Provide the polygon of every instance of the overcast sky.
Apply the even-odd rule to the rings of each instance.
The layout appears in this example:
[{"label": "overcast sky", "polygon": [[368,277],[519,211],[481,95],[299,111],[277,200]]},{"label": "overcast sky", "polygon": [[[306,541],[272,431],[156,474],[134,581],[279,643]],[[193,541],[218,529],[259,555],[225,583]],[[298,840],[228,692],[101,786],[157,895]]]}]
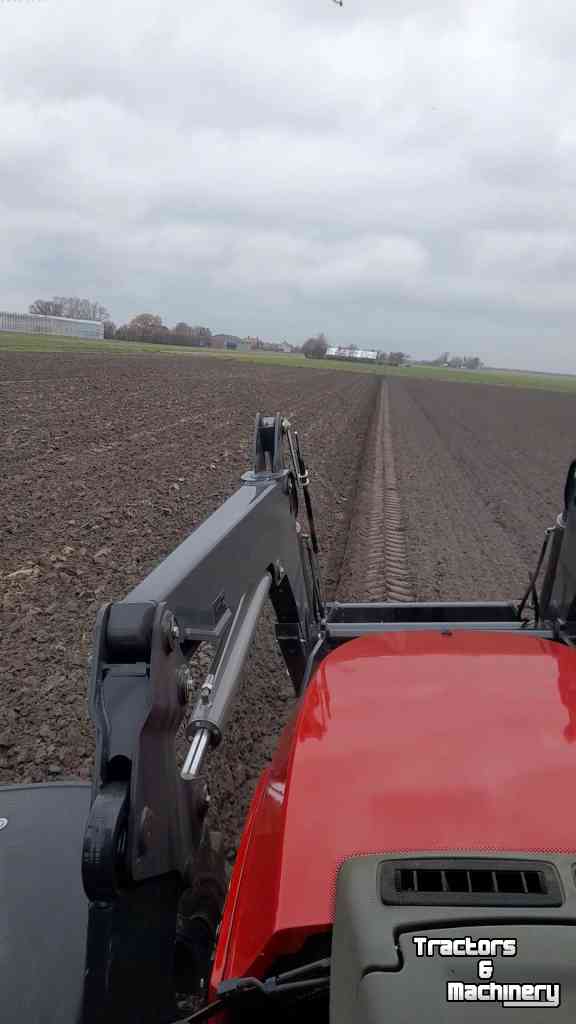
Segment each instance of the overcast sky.
[{"label": "overcast sky", "polygon": [[0,0],[0,309],[24,311],[35,298],[67,293],[102,301],[118,324],[143,311],[159,313],[171,327],[179,319],[217,331],[299,342],[322,330],[335,343],[357,343],[429,357],[443,350],[481,356],[488,364],[576,371],[576,4],[571,0],[344,0],[343,9],[330,0],[186,0],[140,1]]}]

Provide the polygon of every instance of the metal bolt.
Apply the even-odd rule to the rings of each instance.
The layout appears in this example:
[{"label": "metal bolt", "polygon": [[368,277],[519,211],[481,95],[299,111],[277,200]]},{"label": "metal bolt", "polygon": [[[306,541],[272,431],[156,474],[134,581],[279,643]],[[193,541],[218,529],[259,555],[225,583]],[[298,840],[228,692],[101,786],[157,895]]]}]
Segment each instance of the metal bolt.
[{"label": "metal bolt", "polygon": [[180,638],[180,628],[172,612],[167,611],[162,618],[161,629],[167,651],[174,650]]},{"label": "metal bolt", "polygon": [[212,684],[208,682],[201,687],[200,694],[200,699],[202,704],[206,705],[210,703],[212,692]]}]

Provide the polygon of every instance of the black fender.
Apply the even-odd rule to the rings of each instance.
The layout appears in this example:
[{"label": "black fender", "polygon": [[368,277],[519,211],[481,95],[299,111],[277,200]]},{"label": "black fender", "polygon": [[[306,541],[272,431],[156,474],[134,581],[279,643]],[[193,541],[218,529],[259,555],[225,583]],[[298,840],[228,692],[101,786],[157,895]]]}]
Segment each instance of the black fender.
[{"label": "black fender", "polygon": [[81,872],[83,836],[91,801],[91,784],[82,782],[56,782],[47,784],[0,786],[0,1018],[6,1024],[76,1024],[80,1010],[83,990],[88,914],[88,903],[83,888]]}]

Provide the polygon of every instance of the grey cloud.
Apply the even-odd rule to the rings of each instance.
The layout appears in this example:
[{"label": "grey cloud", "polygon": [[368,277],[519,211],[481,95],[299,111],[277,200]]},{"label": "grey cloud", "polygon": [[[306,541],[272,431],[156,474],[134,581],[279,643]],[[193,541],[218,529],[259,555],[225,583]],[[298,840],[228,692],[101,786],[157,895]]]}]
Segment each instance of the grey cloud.
[{"label": "grey cloud", "polygon": [[535,0],[486,0],[481,6],[471,0],[345,0],[342,10],[328,0],[215,0],[199,7],[175,0],[165,9],[151,3],[83,5],[61,0],[30,5],[0,4],[0,206],[5,244],[0,248],[1,307],[24,308],[36,296],[75,290],[103,301],[118,322],[145,308],[161,312],[169,323],[183,318],[219,329],[296,340],[323,329],[335,340],[406,348],[425,357],[445,348],[478,352],[491,362],[574,370],[572,324],[576,310],[576,215],[573,204],[576,140],[572,111],[575,74],[565,47],[576,31],[576,12],[567,0],[558,0],[550,14]]}]

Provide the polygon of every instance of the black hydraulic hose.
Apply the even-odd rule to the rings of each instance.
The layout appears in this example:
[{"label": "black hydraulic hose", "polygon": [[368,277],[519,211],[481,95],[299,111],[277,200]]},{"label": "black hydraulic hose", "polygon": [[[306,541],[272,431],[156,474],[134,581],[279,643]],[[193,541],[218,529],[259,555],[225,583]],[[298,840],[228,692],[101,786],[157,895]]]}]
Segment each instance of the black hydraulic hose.
[{"label": "black hydraulic hose", "polygon": [[536,584],[548,546],[551,530],[547,530],[543,542],[535,570],[530,576],[529,584],[518,606],[517,612],[519,618],[521,617],[528,598],[532,595],[536,620],[539,621],[540,616],[538,596],[536,590]]},{"label": "black hydraulic hose", "polygon": [[302,488],[307,518],[309,526],[309,536],[306,541],[306,549],[310,563],[314,608],[317,617],[320,621],[324,616],[324,604],[321,590],[319,569],[317,559],[319,548],[311,499],[309,489],[309,475],[305,465],[301,450],[298,433],[295,431],[293,436],[288,420],[284,427],[294,472],[294,479],[298,481]]},{"label": "black hydraulic hose", "polygon": [[309,491],[309,476],[303,458],[301,451],[298,433],[295,431],[293,436],[290,428],[290,424],[286,421],[285,428],[288,444],[296,478],[302,487],[305,505],[310,531],[310,537],[314,554],[317,555],[319,550],[313,511]]},{"label": "black hydraulic hose", "polygon": [[297,432],[295,432],[296,453],[298,461],[298,468],[300,480],[302,484],[304,499],[310,530],[310,535],[313,551],[317,556],[319,549],[314,518],[309,489],[309,478],[301,452],[299,437]]},{"label": "black hydraulic hose", "polygon": [[305,995],[312,996],[322,994],[329,989],[330,979],[329,975],[331,962],[329,957],[276,975],[262,981],[256,978],[242,977],[231,979],[220,986],[221,997],[187,1017],[172,1024],[194,1024],[208,1019],[227,1005],[241,1005],[244,1000],[248,1002],[256,995],[265,999],[277,997]]},{"label": "black hydraulic hose", "polygon": [[303,978],[310,974],[320,971],[330,972],[331,961],[329,957],[322,960],[316,961],[280,974],[275,977],[275,981],[279,984],[283,984],[297,979]]}]

